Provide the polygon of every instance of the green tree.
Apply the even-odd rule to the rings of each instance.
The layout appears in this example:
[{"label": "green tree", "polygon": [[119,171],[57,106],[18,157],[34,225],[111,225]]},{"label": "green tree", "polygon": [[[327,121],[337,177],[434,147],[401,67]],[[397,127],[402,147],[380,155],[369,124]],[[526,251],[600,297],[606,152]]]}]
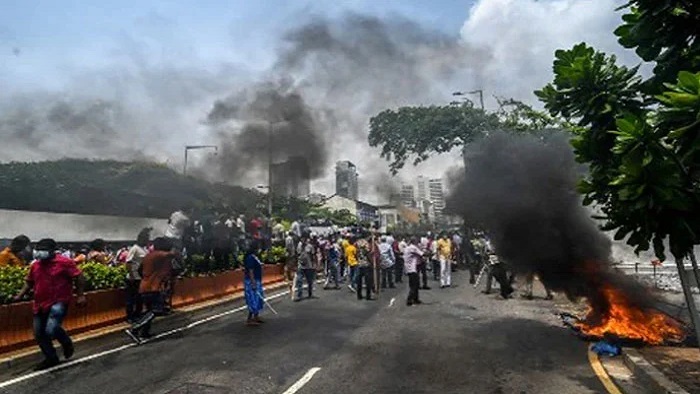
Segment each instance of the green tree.
[{"label": "green tree", "polygon": [[370,119],[369,145],[373,147],[382,146],[381,157],[390,161],[390,170],[395,174],[403,167],[409,158],[414,157],[413,164],[417,164],[429,158],[431,154],[448,152],[454,148],[472,141],[486,131],[498,128],[499,124],[498,117],[494,114],[475,108],[472,103],[467,101],[463,103],[437,106],[402,107],[396,110],[390,109],[381,112]]},{"label": "green tree", "polygon": [[499,109],[493,113],[476,108],[471,101],[455,102],[448,105],[436,106],[401,107],[395,110],[391,109],[383,111],[370,119],[369,145],[373,147],[382,146],[381,156],[389,161],[391,171],[395,175],[405,164],[412,157],[414,166],[429,158],[432,154],[448,152],[454,148],[463,146],[482,136],[487,132],[498,129],[517,132],[532,131],[561,126],[562,122],[545,112],[535,110],[522,102],[511,99],[498,99]]},{"label": "green tree", "polygon": [[700,23],[700,6],[697,2],[677,1],[632,0],[623,7],[628,11],[623,17],[623,24],[615,30],[621,45],[635,50],[642,60],[655,62],[653,75],[643,81],[636,69],[617,66],[615,56],[607,56],[583,44],[555,52],[554,81],[535,93],[541,99],[552,116],[561,116],[575,123],[576,136],[572,141],[577,159],[589,166],[589,175],[580,182],[580,190],[585,196],[584,203],[598,205],[603,212],[604,230],[616,230],[615,239],[625,239],[637,252],[649,249],[652,243],[656,256],[665,259],[664,240],[668,239],[671,251],[675,258],[696,332],[700,337],[700,324],[686,278],[682,260],[690,255],[695,275],[699,279],[693,248],[700,240],[700,86],[700,43],[697,36]]}]

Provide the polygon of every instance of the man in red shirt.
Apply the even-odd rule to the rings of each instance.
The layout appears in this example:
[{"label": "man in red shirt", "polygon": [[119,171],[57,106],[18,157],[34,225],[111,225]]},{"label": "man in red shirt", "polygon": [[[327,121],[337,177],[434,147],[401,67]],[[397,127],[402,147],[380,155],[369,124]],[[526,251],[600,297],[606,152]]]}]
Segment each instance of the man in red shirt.
[{"label": "man in red shirt", "polygon": [[75,353],[72,341],[61,325],[66,314],[73,295],[73,286],[75,282],[77,294],[76,305],[81,306],[87,302],[83,292],[85,282],[82,274],[73,260],[56,253],[57,245],[53,239],[42,239],[37,243],[34,253],[35,260],[31,265],[24,286],[14,300],[21,300],[29,289],[33,289],[34,296],[33,315],[34,336],[45,358],[35,369],[39,370],[53,367],[60,362],[52,342],[55,339],[61,344],[65,358],[68,359]]}]

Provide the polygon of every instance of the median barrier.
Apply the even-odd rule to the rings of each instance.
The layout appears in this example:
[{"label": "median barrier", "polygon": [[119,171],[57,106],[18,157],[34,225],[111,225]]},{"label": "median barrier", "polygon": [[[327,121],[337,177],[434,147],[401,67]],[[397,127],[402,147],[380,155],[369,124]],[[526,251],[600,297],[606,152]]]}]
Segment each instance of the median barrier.
[{"label": "median barrier", "polygon": [[[77,334],[97,329],[122,322],[125,318],[125,295],[123,289],[88,291],[86,295],[88,303],[85,307],[69,306],[69,311],[63,326],[71,334]],[[243,291],[243,270],[237,269],[207,276],[184,278],[176,281],[172,302],[175,309],[232,295]],[[33,345],[34,341],[32,327],[33,322],[32,307],[32,302],[21,302],[0,306],[0,354],[5,353]],[[267,285],[284,280],[282,265],[265,265],[263,272],[263,283]]]}]

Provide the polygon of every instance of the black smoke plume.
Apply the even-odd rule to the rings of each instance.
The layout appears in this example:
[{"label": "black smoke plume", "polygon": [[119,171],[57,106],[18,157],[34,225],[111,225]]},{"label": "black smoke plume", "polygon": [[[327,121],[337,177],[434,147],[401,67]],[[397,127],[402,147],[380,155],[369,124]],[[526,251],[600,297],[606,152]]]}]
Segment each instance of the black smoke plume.
[{"label": "black smoke plume", "polygon": [[643,288],[611,268],[611,240],[599,230],[597,223],[590,217],[592,213],[582,205],[581,198],[575,189],[577,179],[582,170],[576,162],[566,134],[554,132],[546,136],[516,135],[497,132],[474,143],[465,150],[465,168],[462,180],[449,197],[448,204],[452,210],[462,215],[468,224],[482,229],[487,232],[500,258],[510,264],[517,273],[536,273],[547,287],[556,291],[563,291],[571,300],[586,296],[596,311],[608,311],[607,302],[602,292],[604,286],[611,285],[621,290],[639,306],[648,305],[649,300]]},{"label": "black smoke plume", "polygon": [[212,160],[219,166],[219,173],[224,179],[235,181],[255,172],[260,173],[266,171],[270,155],[274,164],[300,158],[306,162],[308,177],[315,178],[322,175],[327,165],[328,153],[324,135],[313,109],[308,106],[301,95],[292,89],[276,84],[266,84],[257,89],[250,95],[232,96],[225,100],[217,101],[207,117],[208,123],[216,128],[220,143],[221,154]]},{"label": "black smoke plume", "polygon": [[266,164],[267,151],[266,122],[295,118],[300,121],[288,127],[276,126],[274,135],[275,161],[284,161],[287,157],[301,155],[308,160],[312,179],[323,175],[323,170],[330,167],[329,157],[348,159],[358,165],[363,173],[362,190],[386,200],[390,193],[385,193],[384,177],[373,173],[386,170],[386,163],[366,148],[368,119],[382,110],[401,105],[418,104],[445,100],[451,90],[449,81],[458,74],[474,72],[490,58],[489,54],[469,48],[453,37],[399,17],[383,18],[348,13],[336,18],[316,17],[289,29],[282,38],[274,63],[264,81],[216,102],[208,115],[208,122],[214,126],[214,133],[224,148],[214,163],[219,172],[235,182],[247,179],[259,178]]}]

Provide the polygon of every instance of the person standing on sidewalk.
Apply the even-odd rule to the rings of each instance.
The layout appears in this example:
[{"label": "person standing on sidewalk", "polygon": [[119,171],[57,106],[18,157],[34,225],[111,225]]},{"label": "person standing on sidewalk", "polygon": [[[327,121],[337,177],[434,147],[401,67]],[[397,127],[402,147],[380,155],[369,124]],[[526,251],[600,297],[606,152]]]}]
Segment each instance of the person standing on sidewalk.
[{"label": "person standing on sidewalk", "polygon": [[141,280],[140,270],[143,259],[148,253],[146,248],[150,239],[150,228],[144,228],[137,236],[136,242],[128,251],[126,259],[127,275],[125,287],[126,297],[126,317],[128,322],[132,323],[136,321],[142,312],[143,306],[139,292]]},{"label": "person standing on sidewalk", "polygon": [[311,243],[307,236],[303,236],[297,248],[298,262],[296,288],[297,298],[293,301],[301,301],[303,290],[303,281],[306,280],[308,287],[308,298],[313,298],[313,284],[315,276],[315,264],[314,260],[316,256],[315,248]]},{"label": "person standing on sidewalk", "polygon": [[248,316],[246,321],[246,325],[251,326],[256,326],[264,322],[259,316],[260,311],[262,311],[264,304],[264,297],[262,283],[262,263],[256,254],[259,252],[259,241],[253,241],[250,247],[246,252],[244,260],[244,291],[246,303],[248,310]]},{"label": "person standing on sidewalk", "polygon": [[439,261],[440,271],[440,282],[441,288],[450,287],[451,285],[451,271],[452,245],[449,239],[446,234],[442,234],[442,235],[436,244],[437,257]]},{"label": "person standing on sidewalk", "polygon": [[71,339],[62,327],[62,323],[68,311],[68,307],[72,299],[73,291],[73,285],[75,284],[77,296],[76,301],[76,306],[82,306],[86,304],[86,299],[83,293],[85,281],[81,271],[73,260],[56,253],[57,245],[53,239],[42,239],[37,244],[34,253],[35,260],[30,267],[25,284],[14,300],[20,301],[29,290],[33,289],[34,295],[33,312],[34,316],[33,320],[34,336],[45,358],[41,363],[36,366],[35,370],[43,370],[59,364],[59,359],[52,342],[55,338],[61,345],[65,359],[70,359],[74,353],[74,347]]},{"label": "person standing on sidewalk", "polygon": [[430,258],[431,253],[430,244],[428,237],[421,238],[419,243],[416,244],[421,250],[423,254],[418,264],[417,270],[422,278],[422,282],[423,284],[421,288],[425,290],[429,290],[431,289],[428,285],[427,265]]},{"label": "person standing on sidewalk", "polygon": [[419,284],[418,267],[421,262],[424,254],[418,246],[419,242],[418,238],[412,238],[410,244],[404,248],[403,261],[404,259],[404,269],[408,277],[409,290],[407,300],[407,305],[410,306],[422,303],[419,298]]}]

